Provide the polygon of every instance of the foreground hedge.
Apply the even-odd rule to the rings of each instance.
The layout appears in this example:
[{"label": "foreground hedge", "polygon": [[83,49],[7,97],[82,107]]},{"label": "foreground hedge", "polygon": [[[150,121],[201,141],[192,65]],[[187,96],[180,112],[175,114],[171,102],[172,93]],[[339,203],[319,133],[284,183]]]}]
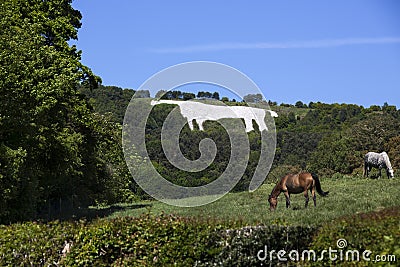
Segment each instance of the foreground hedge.
[{"label": "foreground hedge", "polygon": [[197,262],[198,266],[264,266],[277,265],[279,262],[275,252],[269,258],[269,253],[273,250],[278,251],[283,249],[287,251],[294,250],[303,250],[307,248],[312,239],[312,237],[316,230],[316,227],[308,226],[284,226],[273,225],[269,226],[260,226],[244,227],[239,229],[235,229],[219,231],[217,235],[219,242],[219,253],[213,258],[206,261]]},{"label": "foreground hedge", "polygon": [[65,243],[71,240],[74,240],[77,233],[84,228],[84,222],[62,222],[64,223],[56,221],[45,224],[30,222],[13,224],[8,226],[0,225],[0,266],[34,266],[41,265],[45,266],[57,264],[60,260]]},{"label": "foreground hedge", "polygon": [[[181,266],[209,266],[214,264],[232,266],[246,266],[257,263],[257,252],[266,245],[280,248],[289,246],[298,248],[308,244],[310,237],[311,228],[274,226],[265,227],[261,226],[240,228],[236,230],[224,230],[235,226],[234,223],[221,223],[213,221],[201,221],[169,215],[163,215],[156,217],[150,216],[117,218],[112,220],[99,220],[89,223],[83,221],[70,223],[57,221],[45,224],[31,222],[0,227],[0,266],[29,265],[94,266],[168,266],[177,264]],[[72,245],[70,251],[62,253],[67,244]]]},{"label": "foreground hedge", "polygon": [[[128,265],[134,264],[143,266],[150,265],[167,266],[179,261],[182,265],[191,266],[199,259],[209,259],[214,256],[212,248],[207,247],[210,242],[210,235],[218,228],[217,224],[213,228],[205,223],[197,223],[189,219],[165,215],[158,217],[143,216],[138,218],[127,217],[110,220],[98,220],[92,223],[87,223],[83,221],[70,223],[65,222],[61,223],[57,221],[45,224],[31,222],[0,227],[0,266],[35,265],[91,266]],[[71,245],[71,249],[65,253],[66,244]]]},{"label": "foreground hedge", "polygon": [[136,218],[130,217],[118,218],[108,222],[103,220],[94,223],[90,225],[83,231],[79,232],[75,239],[76,244],[63,262],[64,264],[74,266],[84,266],[91,265],[102,266],[117,265],[130,266],[134,265],[147,266],[153,265],[162,266],[174,265],[175,262],[185,266],[193,266],[196,261],[202,259],[209,259],[213,257],[213,250],[208,245],[213,231],[211,227],[204,223],[198,223],[189,219],[168,215],[164,215],[159,217],[147,216]]},{"label": "foreground hedge", "polygon": [[[365,213],[337,219],[330,223],[325,224],[320,228],[309,248],[316,251],[317,255],[330,247],[339,250],[338,245],[344,246],[343,251],[356,250],[360,252],[360,261],[352,262],[351,265],[356,266],[375,266],[379,265],[390,266],[399,266],[400,258],[400,211],[399,207],[394,207],[375,212]],[[375,255],[395,255],[396,262],[374,262]],[[332,266],[332,262],[327,256],[324,261],[313,263],[316,266]],[[361,255],[366,249],[372,252],[371,256],[367,256],[372,260],[368,262],[363,260]],[[343,260],[338,262],[344,265],[350,265],[350,262],[346,261],[346,257],[344,255]],[[337,244],[339,239],[346,239],[345,243]],[[334,265],[337,265],[337,260]]]},{"label": "foreground hedge", "polygon": [[[329,247],[336,247],[336,241],[340,238],[347,238],[348,248],[367,249],[377,253],[400,254],[399,245],[400,236],[399,225],[400,213],[398,207],[378,212],[337,219],[318,228],[305,226],[262,226],[240,227],[234,223],[197,220],[169,215],[153,216],[145,215],[137,218],[126,217],[109,220],[103,219],[89,223],[84,221],[74,222],[52,222],[47,224],[30,222],[0,227],[0,266],[169,266],[177,264],[179,266],[265,266],[277,264],[276,253],[274,258],[261,261],[257,258],[257,253],[267,247],[268,251],[284,249],[286,251],[312,249],[318,252]],[[302,264],[331,265],[333,262],[299,262]],[[348,263],[335,262],[335,265]],[[357,264],[365,265],[365,262]]]}]

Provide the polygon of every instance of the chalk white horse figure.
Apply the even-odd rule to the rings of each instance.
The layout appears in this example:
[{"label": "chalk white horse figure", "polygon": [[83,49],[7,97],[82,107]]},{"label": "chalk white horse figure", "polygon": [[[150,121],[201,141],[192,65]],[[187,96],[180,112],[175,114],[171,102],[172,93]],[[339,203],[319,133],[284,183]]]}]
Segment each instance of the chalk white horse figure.
[{"label": "chalk white horse figure", "polygon": [[386,173],[388,178],[393,178],[394,176],[394,172],[391,165],[389,158],[386,152],[378,153],[373,152],[369,152],[365,155],[364,160],[364,176],[368,176],[370,171],[372,167],[378,168],[379,170],[379,179],[381,176],[381,169],[384,168],[386,169]]},{"label": "chalk white horse figure", "polygon": [[155,101],[151,101],[151,105],[166,104],[172,104],[180,106],[180,111],[183,117],[187,119],[190,129],[193,130],[193,119],[197,122],[199,126],[199,130],[204,131],[203,123],[208,120],[214,121],[225,118],[241,118],[245,120],[246,132],[249,132],[253,130],[252,119],[259,125],[260,132],[264,130],[268,130],[264,120],[267,111],[273,117],[278,117],[278,114],[274,111],[244,106],[225,106],[211,105],[197,102],[193,101],[185,101],[163,100]]}]

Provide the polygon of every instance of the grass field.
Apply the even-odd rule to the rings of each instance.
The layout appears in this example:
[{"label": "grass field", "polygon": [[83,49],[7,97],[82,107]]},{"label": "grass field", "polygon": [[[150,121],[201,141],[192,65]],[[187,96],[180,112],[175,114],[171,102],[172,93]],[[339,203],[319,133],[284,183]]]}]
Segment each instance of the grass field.
[{"label": "grass field", "polygon": [[267,198],[275,184],[265,184],[254,192],[229,193],[222,198],[215,202],[201,207],[183,208],[171,206],[157,201],[146,201],[133,204],[119,204],[120,210],[110,214],[110,218],[125,216],[138,216],[144,213],[149,213],[155,215],[163,213],[194,217],[200,220],[225,220],[238,222],[244,225],[267,224],[300,225],[316,225],[333,220],[338,217],[359,213],[379,210],[387,207],[400,206],[400,181],[399,177],[392,179],[383,178],[375,179],[347,176],[336,176],[336,178],[321,178],[322,189],[330,192],[328,197],[317,196],[317,207],[314,207],[311,197],[308,209],[304,208],[304,198],[302,194],[291,195],[291,208],[286,210],[284,194],[279,195],[278,206],[275,212],[270,212]]}]

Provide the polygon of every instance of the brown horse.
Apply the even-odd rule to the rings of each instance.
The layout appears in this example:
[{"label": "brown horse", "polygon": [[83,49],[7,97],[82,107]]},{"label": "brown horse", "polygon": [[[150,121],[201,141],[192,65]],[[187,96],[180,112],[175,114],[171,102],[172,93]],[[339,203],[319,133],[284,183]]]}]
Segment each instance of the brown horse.
[{"label": "brown horse", "polygon": [[281,192],[284,192],[286,199],[286,207],[289,208],[290,204],[290,194],[294,194],[303,193],[305,197],[305,207],[309,206],[308,205],[309,200],[308,193],[309,189],[313,197],[314,205],[316,207],[316,198],[315,189],[322,196],[327,196],[329,192],[322,191],[321,186],[319,179],[316,174],[305,172],[297,174],[289,174],[283,177],[276,185],[269,196],[268,200],[270,204],[270,210],[272,211],[276,209],[277,203],[277,199]]}]

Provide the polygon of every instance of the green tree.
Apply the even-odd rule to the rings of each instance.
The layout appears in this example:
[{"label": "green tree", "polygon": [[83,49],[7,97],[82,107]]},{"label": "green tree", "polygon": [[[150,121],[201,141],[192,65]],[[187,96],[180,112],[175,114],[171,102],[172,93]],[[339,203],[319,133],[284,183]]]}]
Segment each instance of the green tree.
[{"label": "green tree", "polygon": [[394,117],[390,114],[371,113],[364,119],[352,125],[347,135],[352,136],[354,141],[353,144],[353,149],[359,151],[366,152],[370,151],[381,152],[385,150],[386,146],[390,139],[398,135],[399,135],[400,121]]},{"label": "green tree", "polygon": [[200,90],[197,94],[197,98],[212,98],[213,94],[209,92],[201,91]]},{"label": "green tree", "polygon": [[248,94],[243,97],[243,100],[248,103],[259,103],[263,101],[263,96],[260,94]]},{"label": "green tree", "polygon": [[297,101],[295,104],[295,107],[300,108],[305,108],[308,106],[301,101]]},{"label": "green tree", "polygon": [[0,222],[32,218],[42,206],[49,205],[52,199],[67,199],[69,196],[82,203],[88,203],[103,195],[105,189],[103,181],[111,178],[115,168],[106,161],[108,156],[103,154],[102,150],[114,151],[111,144],[116,136],[114,130],[104,126],[103,118],[93,114],[86,98],[80,94],[78,88],[83,85],[92,88],[96,88],[101,79],[94,75],[91,70],[80,62],[81,52],[67,42],[77,38],[77,32],[81,25],[81,13],[71,7],[71,0],[3,0],[0,5],[0,168]]},{"label": "green tree", "polygon": [[218,92],[214,92],[212,95],[212,98],[218,100],[220,99],[219,93]]},{"label": "green tree", "polygon": [[386,150],[388,154],[393,168],[397,169],[397,172],[400,167],[400,135],[397,135],[397,136],[390,138],[390,140],[386,143],[385,148],[385,152]]},{"label": "green tree", "polygon": [[155,98],[159,99],[160,98],[168,91],[162,89],[160,90],[156,93]]},{"label": "green tree", "polygon": [[93,90],[88,87],[81,87],[80,92],[86,96],[89,100],[89,102],[94,109],[94,111],[100,114],[108,116],[108,118],[115,122],[118,122],[122,124],[124,117],[126,109],[132,97],[135,95],[135,91],[131,89],[124,89],[114,86],[106,86],[100,85],[97,89]]},{"label": "green tree", "polygon": [[334,134],[326,136],[320,141],[317,147],[312,154],[307,164],[307,168],[313,171],[317,172],[321,174],[332,174],[336,172],[348,174],[352,172],[355,168],[359,166],[360,162],[360,153],[354,151],[353,146],[353,141],[350,137],[346,137],[339,133],[334,133]]},{"label": "green tree", "polygon": [[193,99],[195,98],[195,94],[191,93],[184,92],[182,95],[183,100],[186,100],[184,101],[188,100]]},{"label": "green tree", "polygon": [[134,96],[136,97],[134,98],[150,98],[150,94],[149,90],[139,90],[137,91],[136,92]]}]

